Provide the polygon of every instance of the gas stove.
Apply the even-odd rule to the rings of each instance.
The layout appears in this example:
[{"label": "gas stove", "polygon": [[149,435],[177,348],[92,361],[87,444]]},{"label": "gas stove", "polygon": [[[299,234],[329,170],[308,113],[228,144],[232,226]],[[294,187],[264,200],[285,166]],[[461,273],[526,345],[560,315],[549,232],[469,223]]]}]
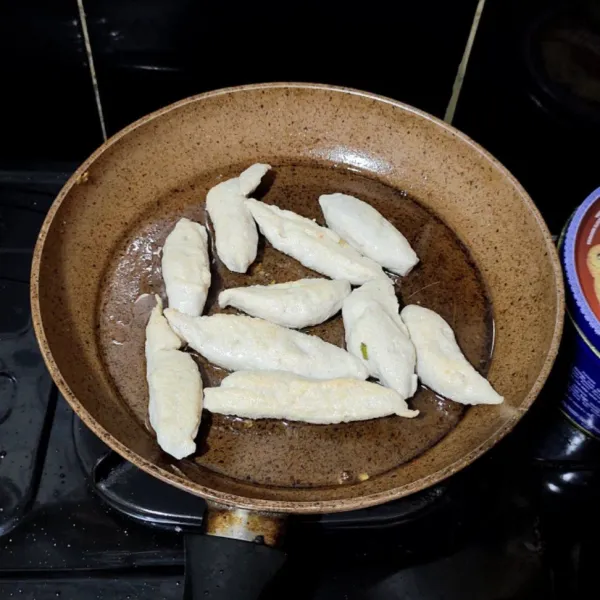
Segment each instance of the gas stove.
[{"label": "gas stove", "polygon": [[[565,368],[560,358],[542,395],[513,433],[476,463],[436,487],[392,503],[355,512],[292,518],[287,536],[288,564],[265,595],[270,598],[378,600],[395,596],[410,599],[573,598],[591,583],[598,554],[600,479],[600,444],[573,426],[557,410]],[[180,599],[184,597],[185,537],[201,531],[204,501],[147,476],[110,450],[78,420],[52,383],[37,347],[31,324],[28,289],[30,263],[36,236],[51,202],[71,170],[0,172],[0,290],[3,309],[0,313],[0,598],[130,599],[149,598]]]}]

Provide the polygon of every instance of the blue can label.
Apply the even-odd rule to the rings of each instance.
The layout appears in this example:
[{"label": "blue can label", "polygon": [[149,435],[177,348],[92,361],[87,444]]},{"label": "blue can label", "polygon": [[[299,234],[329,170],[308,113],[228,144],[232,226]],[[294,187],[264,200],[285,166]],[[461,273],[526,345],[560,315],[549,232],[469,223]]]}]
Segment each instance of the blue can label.
[{"label": "blue can label", "polygon": [[566,229],[561,250],[561,257],[565,273],[568,305],[571,317],[582,335],[596,348],[600,348],[600,188],[597,188],[576,211]]},{"label": "blue can label", "polygon": [[572,358],[566,394],[562,402],[562,411],[576,424],[594,436],[600,438],[600,187],[591,193],[576,211],[566,227],[560,242],[561,258],[565,274],[568,315],[565,325],[564,345],[565,355]]},{"label": "blue can label", "polygon": [[574,335],[573,348],[574,352],[572,366],[570,371],[567,392],[562,404],[562,408],[566,415],[581,427],[596,437],[600,438],[600,357],[578,330]]}]

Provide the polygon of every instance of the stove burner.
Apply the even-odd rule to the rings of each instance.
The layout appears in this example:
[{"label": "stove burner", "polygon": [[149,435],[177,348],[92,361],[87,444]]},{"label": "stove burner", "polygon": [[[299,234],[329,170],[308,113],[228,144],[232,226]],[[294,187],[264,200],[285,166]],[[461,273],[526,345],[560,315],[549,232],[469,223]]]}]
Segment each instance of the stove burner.
[{"label": "stove burner", "polygon": [[[131,464],[103,444],[79,419],[75,418],[73,424],[73,434],[80,463],[95,491],[107,504],[134,519],[149,525],[182,531],[197,530],[201,528],[203,515],[206,507],[204,500],[167,484],[147,474]],[[351,512],[299,517],[306,525],[329,529],[366,529],[394,527],[408,521],[420,518],[443,503],[448,489],[446,484],[441,485],[387,504]]]}]

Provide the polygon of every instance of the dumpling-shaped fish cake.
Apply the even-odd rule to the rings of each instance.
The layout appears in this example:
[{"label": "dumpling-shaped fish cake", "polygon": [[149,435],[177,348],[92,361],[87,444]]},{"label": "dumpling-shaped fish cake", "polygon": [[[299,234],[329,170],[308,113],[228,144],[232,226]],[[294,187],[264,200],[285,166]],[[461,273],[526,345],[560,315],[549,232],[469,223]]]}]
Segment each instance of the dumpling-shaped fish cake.
[{"label": "dumpling-shaped fish cake", "polygon": [[386,276],[380,266],[372,260],[362,256],[335,232],[293,212],[249,198],[246,203],[260,230],[273,247],[297,260],[306,267],[334,279],[346,280],[355,285],[361,285],[367,281]]},{"label": "dumpling-shaped fish cake", "polygon": [[349,352],[363,361],[371,376],[379,380],[382,384],[395,390],[405,400],[413,396],[417,388],[417,377],[415,373],[416,353],[407,329],[400,319],[398,302],[392,282],[383,279],[369,282],[352,292],[344,302],[342,310],[347,348]]},{"label": "dumpling-shaped fish cake", "polygon": [[350,292],[349,281],[312,278],[263,286],[259,285],[226,289],[220,293],[218,302],[221,308],[232,306],[252,316],[264,319],[285,327],[300,329],[322,323],[340,310],[343,302]]},{"label": "dumpling-shaped fish cake", "polygon": [[269,165],[257,163],[248,168],[237,177],[222,182],[215,186],[208,192],[206,200],[206,208],[211,219],[215,235],[215,246],[220,259],[231,272],[245,273],[256,257],[258,242],[258,235],[254,220],[245,204],[246,197],[257,188],[266,172],[270,169]]},{"label": "dumpling-shaped fish cake", "polygon": [[456,341],[454,333],[446,321],[434,311],[417,305],[408,305],[401,311],[401,318],[407,327],[417,355],[417,373],[422,382],[435,392],[448,399],[467,405],[484,404],[498,404],[503,402],[503,397],[494,390],[491,385],[465,358]]},{"label": "dumpling-shaped fish cake", "polygon": [[167,308],[164,313],[174,331],[193,348],[213,364],[232,371],[245,370],[274,370],[287,371],[308,377],[323,379],[346,377],[360,379],[367,379],[367,370],[360,361],[341,348],[328,343],[317,337],[282,327],[261,319],[240,315],[219,314],[203,317],[191,317]]},{"label": "dumpling-shaped fish cake", "polygon": [[146,372],[149,391],[149,421],[156,433],[158,442],[163,450],[178,459],[193,453],[196,448],[195,440],[200,422],[202,409],[202,380],[197,366],[190,355],[179,350],[182,343],[178,336],[173,332],[162,313],[162,300],[157,296],[157,303],[151,314],[146,330],[145,354],[146,358]]},{"label": "dumpling-shaped fish cake", "polygon": [[330,424],[371,419],[394,415],[412,418],[419,412],[407,410],[405,403],[394,390],[372,383],[346,378],[323,380],[310,379],[286,372],[252,371],[241,371],[230,375],[223,380],[220,387],[205,389],[205,408],[212,412],[254,419],[265,418],[283,419],[318,424]]},{"label": "dumpling-shaped fish cake", "polygon": [[328,226],[337,233],[359,252],[389,270],[402,276],[407,275],[418,262],[418,257],[403,234],[399,231],[373,207],[365,202],[352,196],[340,193],[319,196],[319,201]]},{"label": "dumpling-shaped fish cake", "polygon": [[163,247],[161,268],[170,307],[188,315],[197,316],[202,313],[207,297],[211,281],[210,264],[208,250],[208,237],[205,227],[186,218],[181,218],[166,239]]}]

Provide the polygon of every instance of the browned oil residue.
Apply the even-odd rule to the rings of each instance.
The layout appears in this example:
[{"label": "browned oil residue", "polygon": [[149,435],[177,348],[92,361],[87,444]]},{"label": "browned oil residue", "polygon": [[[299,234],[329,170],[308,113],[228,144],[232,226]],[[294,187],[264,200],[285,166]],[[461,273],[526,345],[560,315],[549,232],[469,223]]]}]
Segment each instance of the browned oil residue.
[{"label": "browned oil residue", "polygon": [[[461,418],[464,408],[421,388],[409,404],[422,412],[418,418],[409,420],[397,417],[328,426],[269,420],[253,421],[250,426],[242,419],[204,413],[198,439],[198,455],[187,459],[230,477],[264,485],[312,487],[342,485],[374,477],[395,468],[425,451],[452,430]],[[317,200],[320,194],[338,192],[352,194],[370,203],[403,232],[422,260],[409,276],[395,281],[401,304],[419,303],[440,313],[453,327],[460,345],[470,362],[485,373],[491,352],[493,325],[491,308],[483,282],[464,245],[442,221],[405,193],[348,170],[309,165],[277,165],[253,196],[324,223]],[[147,421],[147,394],[144,355],[144,329],[155,293],[165,298],[160,271],[160,248],[174,224],[182,215],[206,224],[204,201],[207,190],[225,177],[236,176],[246,165],[241,165],[227,173],[207,174],[162,197],[152,212],[147,214],[131,229],[115,253],[104,278],[99,305],[99,339],[104,359],[120,396],[142,423]],[[229,272],[213,257],[213,281],[206,311],[211,314],[219,311],[216,301],[219,291],[231,287],[289,281],[318,275],[261,241],[258,257],[245,276]],[[343,322],[340,315],[307,331],[341,347],[344,343]],[[218,385],[227,373],[195,355],[206,387]]]}]

